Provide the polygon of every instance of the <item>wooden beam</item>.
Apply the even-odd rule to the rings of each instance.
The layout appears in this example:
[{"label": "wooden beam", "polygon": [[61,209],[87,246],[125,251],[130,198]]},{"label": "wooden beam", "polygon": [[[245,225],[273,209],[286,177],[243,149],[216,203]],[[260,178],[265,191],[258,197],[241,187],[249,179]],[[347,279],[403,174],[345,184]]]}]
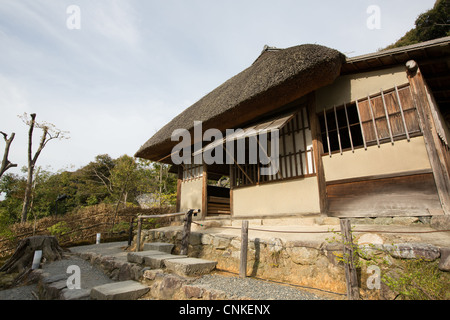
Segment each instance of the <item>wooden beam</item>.
[{"label": "wooden beam", "polygon": [[346,122],[348,130],[349,137],[351,145],[352,152],[354,153],[354,146],[353,144],[351,130],[349,122],[347,108],[346,103],[344,103],[344,109],[346,118]]},{"label": "wooden beam", "polygon": [[365,150],[367,150],[367,145],[364,133],[363,123],[362,122],[360,112],[358,101],[358,100],[355,101],[356,105],[357,113],[358,113],[358,117],[360,125],[362,135],[364,147]]},{"label": "wooden beam", "polygon": [[407,127],[405,118],[403,110],[403,107],[400,98],[398,88],[396,85],[395,88],[396,96],[400,111],[403,124],[405,132],[407,139],[408,143],[410,141],[410,137],[409,132]]},{"label": "wooden beam", "polygon": [[319,194],[320,209],[321,213],[326,213],[328,210],[328,204],[326,190],[326,182],[325,177],[324,168],[321,155],[323,152],[323,146],[321,138],[321,132],[318,119],[316,112],[315,92],[311,92],[307,97],[307,105],[310,122],[311,132],[313,147],[313,155],[316,171],[317,180],[318,184]]},{"label": "wooden beam", "polygon": [[380,147],[380,143],[379,139],[378,132],[374,115],[374,112],[372,106],[371,100],[369,94],[367,97],[369,110],[371,115],[372,120],[374,128],[375,135],[377,143],[377,146]]},{"label": "wooden beam", "polygon": [[386,103],[383,91],[383,89],[380,89],[380,93],[382,98],[383,106],[385,113],[387,123],[390,137],[392,145],[394,145],[394,140],[391,127],[389,116],[389,113],[386,106]]},{"label": "wooden beam", "polygon": [[327,140],[328,152],[328,153],[331,158],[331,150],[329,136],[328,126],[327,121],[327,117],[325,109],[323,110],[324,118],[326,133]]},{"label": "wooden beam", "polygon": [[342,148],[340,134],[338,119],[337,117],[336,106],[333,107],[334,111],[336,126],[336,128],[338,139],[340,153],[342,156]]},{"label": "wooden beam", "polygon": [[426,84],[418,65],[415,61],[410,60],[406,64],[407,70],[407,74],[410,85],[414,103],[415,103],[423,133],[426,148],[430,162],[440,201],[445,214],[450,214],[450,185],[449,170],[446,165],[441,142],[440,144],[440,139],[436,131],[431,110],[430,102],[427,96]]}]

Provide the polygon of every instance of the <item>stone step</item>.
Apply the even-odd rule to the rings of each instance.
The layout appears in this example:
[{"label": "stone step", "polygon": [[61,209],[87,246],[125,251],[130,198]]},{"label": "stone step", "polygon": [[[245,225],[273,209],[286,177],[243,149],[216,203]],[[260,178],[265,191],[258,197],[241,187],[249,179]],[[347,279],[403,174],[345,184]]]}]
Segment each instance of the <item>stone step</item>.
[{"label": "stone step", "polygon": [[144,243],[143,250],[146,251],[152,250],[159,251],[166,253],[171,254],[172,251],[174,247],[174,245],[169,243],[155,242],[151,242],[153,243]]},{"label": "stone step", "polygon": [[145,256],[144,259],[144,265],[149,267],[152,269],[158,269],[163,268],[165,267],[165,263],[167,260],[188,258],[187,257],[186,255],[175,255],[167,254],[161,253],[163,254]]},{"label": "stone step", "polygon": [[146,251],[134,252],[128,252],[127,257],[127,261],[133,263],[144,264],[144,258],[146,257],[160,255],[165,255],[166,253],[161,251],[153,250],[144,250]]},{"label": "stone step", "polygon": [[182,258],[180,259],[169,259],[164,262],[167,269],[172,272],[181,276],[197,276],[207,274],[214,270],[218,262],[203,259],[195,258]]},{"label": "stone step", "polygon": [[111,283],[95,287],[91,289],[90,298],[94,300],[136,300],[141,297],[149,291],[149,287],[138,282],[133,280],[124,281]]}]

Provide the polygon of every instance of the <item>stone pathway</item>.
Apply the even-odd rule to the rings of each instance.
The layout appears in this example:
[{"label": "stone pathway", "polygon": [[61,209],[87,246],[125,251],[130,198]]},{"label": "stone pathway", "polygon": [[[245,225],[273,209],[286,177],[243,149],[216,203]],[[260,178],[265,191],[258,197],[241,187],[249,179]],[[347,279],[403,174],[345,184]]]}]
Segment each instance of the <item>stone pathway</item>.
[{"label": "stone pathway", "polygon": [[[146,294],[150,289],[148,285],[140,283],[146,270],[166,268],[171,272],[182,277],[189,277],[207,274],[215,268],[216,262],[170,254],[173,245],[165,243],[157,243],[147,244],[146,248],[153,249],[140,252],[125,252],[126,242],[117,242],[84,246],[70,248],[70,253],[66,253],[63,259],[46,264],[44,263],[41,269],[33,271],[31,277],[37,281],[36,285],[17,288],[9,290],[0,291],[0,299],[36,299],[38,295],[40,299],[55,300],[83,300],[90,299],[113,300],[135,300]],[[78,283],[80,287],[70,288]],[[80,278],[75,278],[77,273]]]}]

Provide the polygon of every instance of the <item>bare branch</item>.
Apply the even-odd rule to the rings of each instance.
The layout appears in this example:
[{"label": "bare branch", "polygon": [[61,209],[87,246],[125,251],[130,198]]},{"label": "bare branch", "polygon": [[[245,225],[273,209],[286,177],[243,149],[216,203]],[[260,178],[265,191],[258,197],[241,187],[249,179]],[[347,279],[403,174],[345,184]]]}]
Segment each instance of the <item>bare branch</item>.
[{"label": "bare branch", "polygon": [[8,135],[1,131],[0,132],[3,136],[6,143],[2,162],[0,168],[0,177],[9,169],[15,167],[17,167],[17,164],[14,164],[9,161],[8,158],[10,146],[15,137],[15,133],[12,133],[10,138],[8,140]]}]

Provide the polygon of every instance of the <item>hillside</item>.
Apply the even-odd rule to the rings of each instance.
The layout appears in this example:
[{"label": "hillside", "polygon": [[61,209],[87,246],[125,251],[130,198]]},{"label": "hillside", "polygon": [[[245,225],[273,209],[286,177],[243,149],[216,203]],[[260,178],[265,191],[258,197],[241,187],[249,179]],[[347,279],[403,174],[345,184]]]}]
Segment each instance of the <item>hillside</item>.
[{"label": "hillside", "polygon": [[416,19],[414,28],[409,31],[395,43],[388,46],[382,50],[392,49],[395,48],[414,44],[439,38],[443,37],[450,36],[450,1],[446,0],[437,0],[433,8],[422,14]]}]

